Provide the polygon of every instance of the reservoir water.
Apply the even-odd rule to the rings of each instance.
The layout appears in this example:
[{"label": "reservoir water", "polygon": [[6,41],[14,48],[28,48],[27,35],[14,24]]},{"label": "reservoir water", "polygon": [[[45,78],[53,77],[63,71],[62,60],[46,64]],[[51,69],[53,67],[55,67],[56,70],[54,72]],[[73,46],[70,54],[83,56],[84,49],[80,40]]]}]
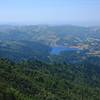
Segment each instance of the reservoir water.
[{"label": "reservoir water", "polygon": [[53,47],[51,51],[51,54],[56,54],[57,55],[61,53],[63,51],[78,51],[80,49],[76,48],[72,48],[62,47]]}]

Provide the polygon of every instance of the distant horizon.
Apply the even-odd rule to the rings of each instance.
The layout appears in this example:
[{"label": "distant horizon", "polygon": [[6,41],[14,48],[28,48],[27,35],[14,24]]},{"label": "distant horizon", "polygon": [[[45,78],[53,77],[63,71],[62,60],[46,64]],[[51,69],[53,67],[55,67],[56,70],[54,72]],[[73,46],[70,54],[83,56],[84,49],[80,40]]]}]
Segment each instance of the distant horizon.
[{"label": "distant horizon", "polygon": [[83,26],[100,26],[100,0],[1,0],[0,3],[0,24],[10,24],[14,25],[19,24],[19,25],[32,24],[43,24],[56,25],[67,24]]},{"label": "distant horizon", "polygon": [[[60,23],[35,23],[29,22],[31,23],[27,22],[6,22],[4,23],[0,22],[0,25],[52,25],[50,26],[54,25],[58,26],[61,25],[65,25],[78,26],[100,26],[100,24],[93,24],[93,22],[90,23],[92,24],[90,24],[83,22],[81,24],[77,22],[75,23],[62,23],[64,22]],[[99,23],[99,22],[98,21],[98,23]]]},{"label": "distant horizon", "polygon": [[0,22],[0,26],[71,26],[84,27],[100,27],[100,25],[79,25],[75,24],[77,25],[73,24],[16,24],[18,23],[14,24],[16,23],[10,24],[12,23],[8,24],[1,24]]}]

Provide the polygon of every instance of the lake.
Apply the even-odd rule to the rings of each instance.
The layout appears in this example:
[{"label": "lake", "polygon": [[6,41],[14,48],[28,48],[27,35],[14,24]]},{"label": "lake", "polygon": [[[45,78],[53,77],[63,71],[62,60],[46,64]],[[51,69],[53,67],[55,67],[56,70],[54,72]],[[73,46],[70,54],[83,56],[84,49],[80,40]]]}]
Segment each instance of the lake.
[{"label": "lake", "polygon": [[78,51],[80,49],[76,48],[72,48],[62,47],[53,47],[51,51],[51,54],[56,54],[57,55],[61,53],[63,51]]}]

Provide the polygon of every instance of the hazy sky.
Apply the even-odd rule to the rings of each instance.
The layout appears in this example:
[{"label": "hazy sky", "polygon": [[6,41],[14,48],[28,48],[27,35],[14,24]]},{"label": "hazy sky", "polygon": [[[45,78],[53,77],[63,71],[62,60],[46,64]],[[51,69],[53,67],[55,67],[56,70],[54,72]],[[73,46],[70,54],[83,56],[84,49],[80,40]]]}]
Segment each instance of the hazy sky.
[{"label": "hazy sky", "polygon": [[100,25],[100,0],[0,0],[0,24],[68,24],[85,25]]}]

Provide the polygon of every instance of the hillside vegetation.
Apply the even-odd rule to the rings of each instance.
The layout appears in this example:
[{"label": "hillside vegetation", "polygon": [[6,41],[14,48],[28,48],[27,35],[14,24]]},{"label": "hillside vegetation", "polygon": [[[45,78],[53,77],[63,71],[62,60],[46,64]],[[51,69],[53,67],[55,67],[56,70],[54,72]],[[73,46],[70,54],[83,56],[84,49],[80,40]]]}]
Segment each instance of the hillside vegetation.
[{"label": "hillside vegetation", "polygon": [[100,100],[100,68],[96,66],[96,67],[93,65],[91,65],[91,69],[88,67],[90,67],[90,63],[77,66],[74,66],[66,64],[67,63],[61,64],[55,64],[57,63],[51,64],[47,64],[36,60],[34,61],[23,61],[19,63],[15,63],[6,59],[0,59],[0,100]]}]

